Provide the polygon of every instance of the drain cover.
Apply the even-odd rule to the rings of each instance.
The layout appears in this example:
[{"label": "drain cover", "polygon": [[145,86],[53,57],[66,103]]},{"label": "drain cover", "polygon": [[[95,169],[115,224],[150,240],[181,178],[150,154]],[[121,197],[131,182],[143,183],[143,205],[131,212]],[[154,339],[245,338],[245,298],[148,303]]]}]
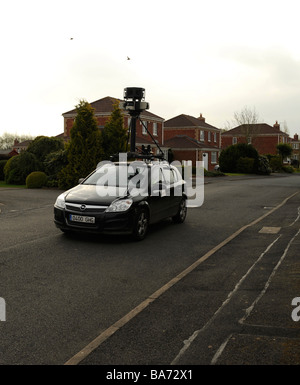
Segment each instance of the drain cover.
[{"label": "drain cover", "polygon": [[263,227],[259,232],[259,233],[272,234],[276,234],[280,231],[281,227]]}]

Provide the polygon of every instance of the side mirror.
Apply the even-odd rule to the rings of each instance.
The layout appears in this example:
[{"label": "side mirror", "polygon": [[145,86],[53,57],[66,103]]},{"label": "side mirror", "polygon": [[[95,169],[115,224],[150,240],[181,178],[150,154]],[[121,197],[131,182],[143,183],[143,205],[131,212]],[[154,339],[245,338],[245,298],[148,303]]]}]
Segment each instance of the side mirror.
[{"label": "side mirror", "polygon": [[78,183],[79,184],[81,184],[84,180],[86,178],[79,178]]}]

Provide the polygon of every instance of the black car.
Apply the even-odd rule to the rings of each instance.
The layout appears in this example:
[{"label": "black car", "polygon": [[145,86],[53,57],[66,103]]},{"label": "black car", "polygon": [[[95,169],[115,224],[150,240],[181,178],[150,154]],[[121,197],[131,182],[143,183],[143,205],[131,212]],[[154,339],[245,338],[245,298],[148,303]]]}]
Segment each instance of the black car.
[{"label": "black car", "polygon": [[102,164],[95,171],[73,188],[61,194],[57,199],[54,206],[54,221],[56,226],[65,232],[74,232],[72,231],[99,233],[129,233],[137,240],[141,240],[146,236],[149,225],[167,218],[171,217],[175,223],[181,223],[185,221],[187,210],[186,202],[187,197],[184,191],[184,182],[178,169],[165,162],[155,162],[148,164],[136,161],[131,163],[111,163]]}]

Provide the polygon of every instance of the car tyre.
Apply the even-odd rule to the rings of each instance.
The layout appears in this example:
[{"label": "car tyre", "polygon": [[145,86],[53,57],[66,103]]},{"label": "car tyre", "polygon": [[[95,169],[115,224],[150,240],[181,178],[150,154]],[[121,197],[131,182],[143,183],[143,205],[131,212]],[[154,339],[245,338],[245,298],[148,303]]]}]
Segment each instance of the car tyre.
[{"label": "car tyre", "polygon": [[61,232],[65,235],[67,236],[72,235],[72,231],[67,229],[64,229],[60,228]]},{"label": "car tyre", "polygon": [[176,215],[172,217],[173,222],[176,223],[182,223],[185,221],[187,213],[186,199],[183,198],[180,202],[177,214]]},{"label": "car tyre", "polygon": [[147,209],[143,208],[142,208],[138,210],[134,223],[133,233],[132,234],[134,239],[138,241],[143,240],[145,237],[148,231],[149,223],[149,214]]}]

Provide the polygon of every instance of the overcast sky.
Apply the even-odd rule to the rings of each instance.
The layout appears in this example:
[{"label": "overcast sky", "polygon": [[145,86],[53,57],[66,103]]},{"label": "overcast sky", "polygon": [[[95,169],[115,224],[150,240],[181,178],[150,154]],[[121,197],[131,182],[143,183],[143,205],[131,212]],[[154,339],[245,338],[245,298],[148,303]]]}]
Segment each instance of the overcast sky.
[{"label": "overcast sky", "polygon": [[142,87],[146,89],[146,99],[150,104],[150,111],[167,120],[182,113],[198,117],[201,112],[208,123],[221,128],[232,122],[234,113],[246,107],[256,110],[261,122],[273,125],[276,120],[287,127],[291,136],[300,131],[300,45],[299,0],[225,0],[153,0],[149,1],[139,0],[58,0],[13,0],[1,3],[0,24],[1,58],[0,62],[1,98],[0,135],[4,132],[33,135],[57,135],[63,132],[63,113],[74,108],[81,98],[90,102],[109,96],[122,99],[124,87]]}]

